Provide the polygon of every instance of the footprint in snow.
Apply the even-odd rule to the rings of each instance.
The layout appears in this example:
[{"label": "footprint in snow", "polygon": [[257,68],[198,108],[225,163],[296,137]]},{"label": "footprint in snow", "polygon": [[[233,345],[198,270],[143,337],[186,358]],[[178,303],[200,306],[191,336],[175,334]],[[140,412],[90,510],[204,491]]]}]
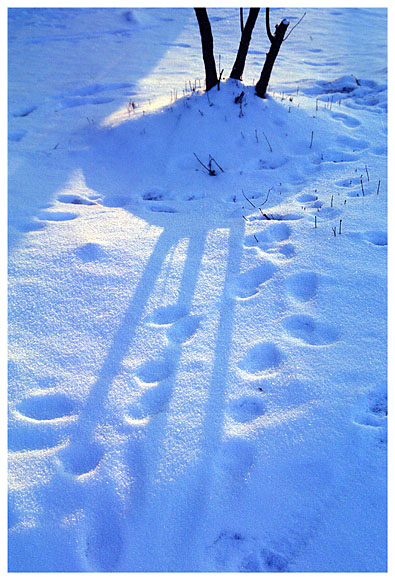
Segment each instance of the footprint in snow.
[{"label": "footprint in snow", "polygon": [[250,375],[256,376],[260,376],[263,374],[272,373],[280,366],[284,359],[284,356],[275,344],[269,341],[265,341],[256,344],[249,349],[246,355],[239,364],[239,368]]},{"label": "footprint in snow", "polygon": [[86,444],[82,443],[72,443],[67,447],[59,452],[58,458],[66,471],[77,477],[85,476],[94,473],[98,467],[103,457],[104,453],[101,447],[97,443],[91,442]]},{"label": "footprint in snow", "polygon": [[78,217],[78,214],[76,214],[68,212],[53,212],[47,211],[49,212],[40,212],[38,216],[40,220],[47,221],[58,221],[56,222],[68,221],[73,220]]},{"label": "footprint in snow", "polygon": [[265,229],[259,232],[255,236],[253,235],[247,236],[244,241],[244,245],[247,246],[256,245],[256,237],[260,241],[257,243],[271,244],[275,243],[282,242],[289,239],[291,235],[291,230],[289,226],[285,223],[268,223],[265,228]]},{"label": "footprint in snow", "polygon": [[26,222],[18,226],[18,230],[23,233],[27,233],[32,232],[43,230],[45,227],[45,223],[44,223],[40,221],[33,220]]},{"label": "footprint in snow", "polygon": [[224,572],[243,572],[247,573],[268,572],[285,572],[289,571],[289,563],[286,557],[279,553],[266,547],[261,547],[257,539],[238,532],[234,532],[227,530],[220,533],[211,546],[206,549],[207,553],[213,560],[213,571]]},{"label": "footprint in snow", "polygon": [[110,97],[81,97],[77,96],[75,97],[67,97],[61,100],[56,110],[60,110],[82,106],[89,105],[98,105],[110,103],[114,101],[114,99]]},{"label": "footprint in snow", "polygon": [[124,89],[132,87],[134,85],[131,83],[107,83],[103,84],[95,84],[89,85],[75,89],[71,91],[63,96],[70,96],[79,97],[90,96],[98,94],[109,90],[113,90]]},{"label": "footprint in snow", "polygon": [[242,299],[248,299],[258,294],[262,285],[269,281],[279,269],[271,262],[267,261],[244,273],[239,275],[232,280],[229,285],[230,290],[234,297]]},{"label": "footprint in snow", "polygon": [[279,246],[278,245],[277,251],[284,256],[285,259],[291,259],[295,256],[296,252],[294,244],[288,243],[287,244],[283,244]]},{"label": "footprint in snow", "polygon": [[94,261],[99,260],[105,257],[105,253],[101,245],[96,243],[88,243],[80,246],[75,250],[75,254],[84,262],[90,262]]},{"label": "footprint in snow", "polygon": [[16,110],[15,110],[11,113],[13,117],[17,118],[26,117],[28,116],[37,109],[37,105],[29,105]]},{"label": "footprint in snow", "polygon": [[282,555],[266,548],[265,548],[260,551],[260,556],[263,566],[263,571],[270,572],[287,572],[288,566],[288,560]]},{"label": "footprint in snow", "polygon": [[289,295],[298,301],[303,302],[309,301],[316,296],[318,285],[318,275],[314,272],[301,272],[290,276],[285,281],[285,286]]},{"label": "footprint in snow", "polygon": [[145,192],[142,196],[142,200],[145,201],[157,201],[170,200],[174,197],[166,190],[157,189],[153,190],[149,190]]},{"label": "footprint in snow", "polygon": [[339,121],[346,126],[352,128],[354,128],[360,125],[360,121],[353,117],[349,115],[342,113],[329,111],[329,113],[332,117],[334,119]]},{"label": "footprint in snow", "polygon": [[376,231],[356,232],[351,232],[346,235],[352,239],[359,240],[366,242],[375,246],[386,247],[388,243],[387,232],[383,231],[375,230]]},{"label": "footprint in snow", "polygon": [[167,331],[167,336],[170,341],[177,344],[183,344],[187,342],[193,338],[199,327],[201,321],[201,317],[197,315],[189,315],[175,322]]},{"label": "footprint in snow", "polygon": [[69,194],[64,194],[59,196],[58,195],[58,200],[63,203],[68,203],[76,205],[97,205],[97,202],[88,198],[77,195]]},{"label": "footprint in snow", "polygon": [[227,473],[235,480],[246,480],[249,476],[253,468],[255,460],[256,452],[255,446],[249,441],[237,437],[226,440],[222,452],[222,465],[226,473]]},{"label": "footprint in snow", "polygon": [[9,449],[12,451],[30,451],[50,449],[59,446],[66,438],[63,428],[77,417],[76,408],[76,404],[69,398],[61,393],[45,392],[38,391],[32,395],[27,397],[18,403],[15,410],[15,416],[18,422],[15,426],[10,423],[9,434]]},{"label": "footprint in snow", "polygon": [[127,196],[123,195],[113,195],[115,196],[110,196],[105,200],[101,203],[105,206],[111,208],[121,208],[125,207],[129,205],[131,201],[131,198]]},{"label": "footprint in snow", "polygon": [[177,213],[177,210],[172,207],[163,205],[159,206],[152,206],[150,207],[150,211],[157,213],[171,213],[169,214]]},{"label": "footprint in snow", "polygon": [[342,210],[332,207],[325,207],[321,209],[318,209],[315,215],[322,220],[329,220],[334,219],[341,215],[342,214]]},{"label": "footprint in snow", "polygon": [[8,141],[14,142],[16,143],[20,142],[27,133],[27,131],[23,130],[16,130],[12,131],[9,131],[8,134]]},{"label": "footprint in snow", "polygon": [[385,427],[387,420],[388,413],[387,392],[387,385],[384,381],[375,389],[360,397],[357,403],[354,419],[355,423],[361,426],[378,428]]},{"label": "footprint in snow", "polygon": [[231,416],[236,422],[246,423],[252,421],[266,413],[267,405],[265,401],[258,397],[249,396],[245,396],[238,399],[231,401],[229,405],[229,412]]},{"label": "footprint in snow", "polygon": [[323,201],[319,200],[318,196],[311,194],[303,194],[296,198],[298,202],[303,204],[305,210],[306,209],[320,209],[323,205]]},{"label": "footprint in snow", "polygon": [[314,346],[328,345],[336,341],[339,337],[339,331],[334,326],[318,321],[309,315],[299,314],[287,316],[283,322],[284,327],[292,337],[298,339],[307,344]]},{"label": "footprint in snow", "polygon": [[337,141],[343,146],[350,148],[353,151],[360,151],[364,150],[368,148],[369,144],[366,140],[356,139],[352,137],[348,136],[341,135],[337,137]]},{"label": "footprint in snow", "polygon": [[217,537],[211,545],[205,549],[212,562],[210,571],[217,572],[262,572],[259,559],[256,538],[251,538],[236,531],[224,530]]},{"label": "footprint in snow", "polygon": [[51,393],[39,392],[23,400],[17,405],[16,410],[20,415],[28,420],[37,421],[44,421],[46,422],[63,420],[75,416],[76,405],[70,398],[63,394],[59,393]]},{"label": "footprint in snow", "polygon": [[168,325],[173,324],[188,314],[188,310],[184,306],[176,304],[158,308],[155,311],[150,319],[150,323],[157,325]]},{"label": "footprint in snow", "polygon": [[10,424],[8,434],[8,449],[12,452],[43,451],[53,449],[65,442],[67,436],[61,430],[62,423],[56,423],[48,421],[26,421],[25,419],[24,424],[19,424],[14,426]]},{"label": "footprint in snow", "polygon": [[197,315],[189,315],[187,309],[181,305],[172,305],[159,308],[155,311],[150,319],[150,324],[161,326],[168,326],[167,335],[169,341],[178,344],[182,344],[190,340],[195,334],[199,327],[200,323],[202,317]]},{"label": "footprint in snow", "polygon": [[140,421],[158,414],[166,410],[171,395],[172,389],[170,384],[161,383],[158,386],[150,388],[144,392],[139,400],[128,407],[126,414],[126,421],[132,423],[136,421]]},{"label": "footprint in snow", "polygon": [[174,370],[174,364],[170,357],[168,356],[161,359],[148,361],[139,367],[136,372],[136,375],[141,382],[147,384],[153,384],[158,383],[166,379],[173,374]]},{"label": "footprint in snow", "polygon": [[101,506],[91,518],[88,532],[86,538],[86,543],[85,554],[88,561],[93,570],[97,572],[111,572],[115,570],[123,550],[124,542],[123,538],[121,514],[122,514],[121,506],[117,506],[116,498],[111,498],[111,492],[107,489],[100,495],[100,501],[95,504]]},{"label": "footprint in snow", "polygon": [[303,214],[293,213],[282,214],[278,213],[267,212],[263,212],[249,217],[249,221],[275,221],[273,222],[281,221],[279,222],[288,221],[296,221],[304,218]]},{"label": "footprint in snow", "polygon": [[318,196],[311,194],[302,194],[296,198],[298,202],[305,204],[305,203],[309,203],[314,202],[318,200]]}]

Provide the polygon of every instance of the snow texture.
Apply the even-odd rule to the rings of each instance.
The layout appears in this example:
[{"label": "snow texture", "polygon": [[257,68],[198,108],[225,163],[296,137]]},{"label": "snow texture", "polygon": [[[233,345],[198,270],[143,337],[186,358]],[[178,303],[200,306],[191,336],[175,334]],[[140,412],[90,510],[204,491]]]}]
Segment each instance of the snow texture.
[{"label": "snow texture", "polygon": [[[9,18],[9,571],[17,572],[386,572],[387,349],[387,88],[386,9],[309,8],[306,15],[280,49],[266,100],[253,93],[268,48],[261,13],[251,44],[243,83],[229,79],[205,94],[199,32],[193,9],[11,8]],[[226,74],[231,70],[240,35],[238,8],[209,9],[217,55]],[[302,8],[272,9],[272,27],[286,17],[292,28],[303,14]]]}]

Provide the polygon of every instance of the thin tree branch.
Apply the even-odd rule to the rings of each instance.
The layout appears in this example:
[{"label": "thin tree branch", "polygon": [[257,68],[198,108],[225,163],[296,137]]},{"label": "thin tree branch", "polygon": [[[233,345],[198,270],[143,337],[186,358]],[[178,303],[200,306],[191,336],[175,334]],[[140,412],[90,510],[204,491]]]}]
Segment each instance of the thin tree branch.
[{"label": "thin tree branch", "polygon": [[299,20],[291,29],[287,35],[284,39],[284,41],[289,37],[292,32],[301,21],[302,21],[306,14],[306,12],[305,11],[303,15]]},{"label": "thin tree branch", "polygon": [[270,27],[269,8],[266,8],[266,31],[269,39],[272,44],[274,38],[271,32]]}]

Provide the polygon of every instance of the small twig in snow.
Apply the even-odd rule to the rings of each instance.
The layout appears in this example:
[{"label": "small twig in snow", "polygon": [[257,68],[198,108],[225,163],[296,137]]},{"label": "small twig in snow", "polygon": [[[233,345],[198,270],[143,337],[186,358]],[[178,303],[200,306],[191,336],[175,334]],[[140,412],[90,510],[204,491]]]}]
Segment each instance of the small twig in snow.
[{"label": "small twig in snow", "polygon": [[263,130],[262,131],[262,132],[268,144],[270,151],[273,152],[273,150],[267,137]]},{"label": "small twig in snow", "polygon": [[256,208],[256,206],[249,200],[245,194],[243,188],[242,190],[242,194],[247,201],[249,202],[252,207]]},{"label": "small twig in snow", "polygon": [[283,40],[284,41],[288,38],[294,29],[298,26],[305,16],[306,14],[306,12],[304,12],[304,13],[297,23],[294,25],[288,33]]}]

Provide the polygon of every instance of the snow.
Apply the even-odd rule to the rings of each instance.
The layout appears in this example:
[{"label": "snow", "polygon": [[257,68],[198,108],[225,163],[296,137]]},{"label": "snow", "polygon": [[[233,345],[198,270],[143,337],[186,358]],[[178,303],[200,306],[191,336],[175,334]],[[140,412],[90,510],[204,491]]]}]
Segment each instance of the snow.
[{"label": "snow", "polygon": [[[258,79],[268,44],[261,13],[251,44],[244,82],[229,80],[205,94],[199,33],[193,9],[59,9],[9,9],[9,571],[17,572],[386,572],[387,351],[387,143],[386,10],[381,8],[311,8],[280,49],[273,71],[267,100],[254,95],[253,81]],[[226,74],[231,69],[240,38],[238,9],[210,9],[216,53]],[[272,9],[271,26],[285,18],[294,26],[305,9]]]}]

